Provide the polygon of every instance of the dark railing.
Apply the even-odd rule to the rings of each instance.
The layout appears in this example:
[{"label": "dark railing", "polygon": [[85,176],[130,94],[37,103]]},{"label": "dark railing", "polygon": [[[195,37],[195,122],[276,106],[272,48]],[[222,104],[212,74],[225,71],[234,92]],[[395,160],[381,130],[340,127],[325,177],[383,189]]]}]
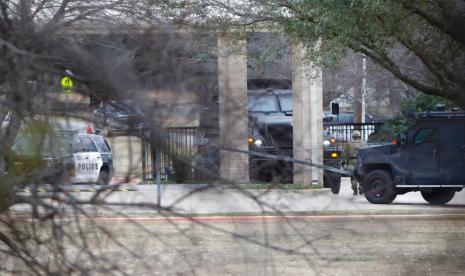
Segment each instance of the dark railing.
[{"label": "dark railing", "polygon": [[369,136],[373,133],[378,132],[380,128],[383,123],[325,123],[324,128],[330,131],[331,134],[339,141],[343,142],[347,142],[351,140],[351,135],[354,130],[358,130],[361,132],[361,136],[363,141],[367,141]]},{"label": "dark railing", "polygon": [[[161,154],[161,173],[162,179],[169,179],[173,174],[176,169],[174,159],[175,156],[182,158],[184,163],[188,164],[188,168],[192,167],[199,143],[202,136],[198,128],[167,128],[165,134],[165,142],[162,147]],[[353,130],[359,130],[362,136],[362,140],[366,141],[370,134],[378,131],[383,123],[325,123],[324,128],[330,131],[333,136],[340,142],[346,142],[351,140],[351,135]],[[144,180],[153,180],[155,171],[155,151],[152,151],[150,143],[145,140],[142,144],[142,155],[143,159],[142,166]],[[186,177],[192,177],[192,169]]]},{"label": "dark railing", "polygon": [[[199,137],[199,132],[198,128],[169,128],[165,130],[165,140],[161,148],[160,162],[161,164],[161,175],[163,179],[169,179],[175,170],[175,159],[176,157],[186,165],[189,171],[187,177],[192,177],[192,170],[189,170],[193,165],[192,163],[196,154]],[[152,150],[150,143],[144,141],[143,146],[142,144],[143,162],[142,167],[144,180],[150,180],[154,179],[155,167],[155,151]]]}]

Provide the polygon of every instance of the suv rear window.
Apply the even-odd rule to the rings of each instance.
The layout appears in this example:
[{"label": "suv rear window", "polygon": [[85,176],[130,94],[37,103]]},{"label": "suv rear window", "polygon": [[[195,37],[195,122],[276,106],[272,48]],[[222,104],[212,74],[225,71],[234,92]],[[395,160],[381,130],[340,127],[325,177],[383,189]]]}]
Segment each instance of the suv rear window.
[{"label": "suv rear window", "polygon": [[99,152],[110,152],[110,149],[107,143],[104,139],[103,137],[98,136],[94,136],[93,139],[98,148]]}]

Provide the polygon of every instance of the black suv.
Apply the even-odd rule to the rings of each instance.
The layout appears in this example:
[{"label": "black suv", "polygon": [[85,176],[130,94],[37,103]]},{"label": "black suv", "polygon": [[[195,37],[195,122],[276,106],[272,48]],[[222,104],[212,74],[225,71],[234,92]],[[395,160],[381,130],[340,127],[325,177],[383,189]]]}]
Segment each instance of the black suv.
[{"label": "black suv", "polygon": [[366,197],[371,203],[384,204],[390,203],[395,199],[396,195],[414,191],[420,191],[424,199],[431,204],[444,204],[450,201],[457,191],[461,191],[465,184],[465,112],[430,112],[418,114],[414,124],[410,127],[406,133],[397,137],[392,144],[375,145],[359,150],[357,167],[355,172],[362,185]]},{"label": "black suv", "polygon": [[131,134],[139,135],[144,125],[143,120],[144,117],[142,112],[135,107],[133,102],[126,100],[128,101],[112,102],[103,103],[94,111],[93,118],[94,127],[96,133],[100,133],[106,136],[124,135]]},{"label": "black suv", "polygon": [[[248,97],[249,123],[249,150],[278,155],[293,156],[293,134],[292,117],[293,113],[292,92],[289,90],[248,90]],[[267,181],[271,180],[276,176],[281,177],[281,182],[287,183],[292,182],[293,172],[293,164],[289,162],[279,161],[251,155],[249,158],[249,163],[252,169],[251,172],[253,177]],[[324,165],[339,168],[341,167],[341,148],[337,143],[334,137],[327,131],[323,131],[324,148],[323,159]],[[332,189],[333,193],[339,193],[341,178],[339,174],[326,171],[324,173],[324,186]]]}]

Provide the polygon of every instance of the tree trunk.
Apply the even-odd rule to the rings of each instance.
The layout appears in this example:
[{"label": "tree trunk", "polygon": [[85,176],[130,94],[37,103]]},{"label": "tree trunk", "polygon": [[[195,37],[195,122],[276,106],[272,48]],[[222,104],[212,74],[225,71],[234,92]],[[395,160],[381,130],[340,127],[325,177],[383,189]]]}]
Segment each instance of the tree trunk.
[{"label": "tree trunk", "polygon": [[15,200],[15,193],[14,188],[15,186],[14,179],[11,178],[11,175],[7,175],[7,157],[10,151],[19,130],[21,122],[18,117],[18,113],[17,115],[16,112],[12,112],[9,123],[4,130],[3,129],[0,135],[1,140],[0,143],[0,213],[6,211],[10,206],[14,204]]},{"label": "tree trunk", "polygon": [[[9,207],[13,205],[15,200],[14,199],[14,186],[12,182],[8,180],[8,175],[6,175],[6,162],[4,154],[0,154],[0,209],[0,214],[8,210]],[[0,152],[2,153],[3,152],[0,148]]]}]

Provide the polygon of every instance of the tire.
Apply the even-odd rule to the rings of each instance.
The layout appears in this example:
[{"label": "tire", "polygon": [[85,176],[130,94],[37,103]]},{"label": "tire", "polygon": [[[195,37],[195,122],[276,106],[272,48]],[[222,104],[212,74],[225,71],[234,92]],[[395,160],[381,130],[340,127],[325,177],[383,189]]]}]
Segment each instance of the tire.
[{"label": "tire", "polygon": [[259,170],[260,169],[254,168],[250,168],[249,171],[249,177],[251,181],[260,181],[261,179],[261,174]]},{"label": "tire", "polygon": [[339,194],[340,189],[341,185],[341,182],[339,181],[335,182],[337,183],[332,183],[331,188],[331,190],[333,194]]},{"label": "tire", "polygon": [[281,178],[280,174],[276,168],[274,167],[270,167],[266,170],[265,175],[265,181],[269,183],[281,183]]},{"label": "tire", "polygon": [[289,163],[285,163],[284,162],[283,167],[280,173],[281,175],[281,183],[284,184],[288,184],[293,183],[293,166],[288,164]]},{"label": "tire", "polygon": [[265,161],[258,164],[249,169],[249,176],[251,172],[252,174],[252,178],[260,182],[271,183],[279,176],[279,174],[274,164],[270,164]]},{"label": "tire", "polygon": [[388,171],[384,170],[374,170],[368,174],[365,178],[363,182],[363,186],[364,194],[366,198],[370,203],[377,204],[389,204],[395,199],[397,195],[391,175]]},{"label": "tire", "polygon": [[110,181],[110,175],[108,171],[104,169],[102,169],[99,174],[99,176],[97,182],[98,185],[109,185]]},{"label": "tire", "polygon": [[325,176],[324,175],[323,183],[323,187],[326,188],[330,188],[333,194],[339,194],[341,185],[340,177],[338,181],[333,181],[329,180],[332,178]]},{"label": "tire", "polygon": [[421,190],[421,194],[424,199],[429,203],[435,205],[440,205],[448,203],[454,196],[456,191],[455,190],[441,189],[442,190],[422,191]]}]

